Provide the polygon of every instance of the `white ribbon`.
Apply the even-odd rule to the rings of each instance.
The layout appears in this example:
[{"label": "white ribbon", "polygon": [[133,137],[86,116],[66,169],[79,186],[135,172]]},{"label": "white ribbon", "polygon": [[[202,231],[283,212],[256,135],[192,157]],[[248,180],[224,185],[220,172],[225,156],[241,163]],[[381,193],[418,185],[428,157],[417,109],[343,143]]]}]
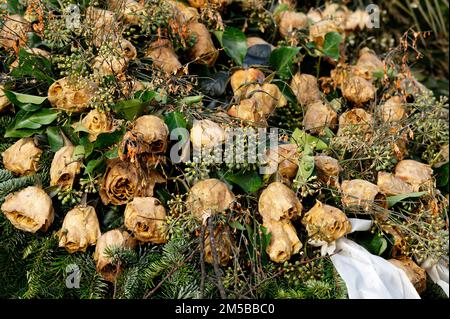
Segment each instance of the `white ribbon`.
[{"label": "white ribbon", "polygon": [[436,262],[429,258],[421,264],[421,268],[425,269],[432,281],[441,287],[449,298],[449,272],[448,261],[442,258],[437,262]]}]

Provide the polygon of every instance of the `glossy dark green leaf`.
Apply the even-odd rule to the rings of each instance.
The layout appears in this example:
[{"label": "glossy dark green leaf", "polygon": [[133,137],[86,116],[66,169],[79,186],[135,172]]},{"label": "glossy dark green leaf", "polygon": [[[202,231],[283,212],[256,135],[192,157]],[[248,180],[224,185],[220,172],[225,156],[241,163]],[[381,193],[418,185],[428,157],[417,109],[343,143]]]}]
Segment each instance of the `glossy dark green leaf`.
[{"label": "glossy dark green leaf", "polygon": [[64,142],[63,138],[60,133],[60,131],[58,127],[52,126],[54,127],[49,127],[46,129],[47,139],[48,137],[48,142],[52,151],[55,152],[59,150],[60,148],[64,146]]},{"label": "glossy dark green leaf", "polygon": [[82,147],[83,145],[84,151],[84,157],[89,157],[89,155],[93,152],[94,148],[94,143],[90,142],[88,136],[84,136],[82,137],[81,137],[79,142]]},{"label": "glossy dark green leaf", "polygon": [[244,59],[247,52],[247,46],[246,37],[244,33],[238,29],[231,27],[226,27],[221,38],[221,42],[224,49],[228,56],[230,56],[238,65],[242,65]]},{"label": "glossy dark green leaf", "polygon": [[19,52],[19,61],[18,66],[11,71],[11,75],[15,77],[32,77],[38,80],[44,81],[50,84],[54,82],[54,80],[50,62],[47,58],[29,53],[26,50],[22,49]]},{"label": "glossy dark green leaf", "polygon": [[405,199],[410,198],[417,198],[422,196],[426,194],[427,192],[422,191],[424,192],[415,192],[411,193],[403,194],[392,196],[390,196],[386,198],[389,209],[390,208],[399,202]]},{"label": "glossy dark green leaf", "polygon": [[325,35],[325,37],[323,47],[323,53],[327,56],[328,56],[337,61],[339,59],[340,55],[340,43],[341,43],[343,39],[341,35],[339,33],[335,32],[330,32]]},{"label": "glossy dark green leaf", "polygon": [[277,73],[281,78],[286,79],[291,78],[293,71],[294,57],[300,52],[300,47],[293,47],[283,46],[285,47],[280,47],[273,50],[270,56],[269,60],[269,64]]},{"label": "glossy dark green leaf", "polygon": [[131,121],[135,119],[137,117],[142,114],[144,106],[144,104],[141,100],[137,99],[133,99],[129,100],[121,101],[114,105],[112,108],[118,115],[126,119]]},{"label": "glossy dark green leaf", "polygon": [[42,107],[42,103],[47,99],[47,97],[43,97],[25,94],[15,92],[8,90],[4,90],[4,94],[13,105],[17,106],[23,110],[30,112],[36,111],[37,110]]},{"label": "glossy dark green leaf", "polygon": [[102,155],[100,158],[91,160],[86,164],[85,171],[86,174],[91,174],[96,168],[101,166],[105,161],[105,159]]},{"label": "glossy dark green leaf", "polygon": [[232,174],[230,173],[225,174],[224,178],[228,181],[237,185],[242,188],[245,192],[250,193],[254,193],[258,191],[263,185],[262,180],[258,173],[255,171],[248,171],[246,172],[241,172]]},{"label": "glossy dark green leaf", "polygon": [[436,182],[438,187],[448,187],[449,179],[449,163],[447,163],[442,166],[436,169],[435,168],[436,178]]}]

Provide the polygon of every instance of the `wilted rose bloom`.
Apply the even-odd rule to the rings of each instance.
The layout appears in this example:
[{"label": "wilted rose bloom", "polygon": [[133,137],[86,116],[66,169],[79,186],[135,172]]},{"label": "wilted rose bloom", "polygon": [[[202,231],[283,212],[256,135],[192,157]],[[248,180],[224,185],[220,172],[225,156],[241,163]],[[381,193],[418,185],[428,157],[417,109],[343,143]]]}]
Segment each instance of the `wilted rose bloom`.
[{"label": "wilted rose bloom", "polygon": [[27,32],[31,30],[30,23],[28,22],[22,17],[19,15],[15,14],[5,16],[2,22],[2,26],[0,30],[0,46],[7,50],[12,49],[17,50],[21,46],[26,43],[27,39]]},{"label": "wilted rose bloom", "polygon": [[208,66],[212,66],[215,62],[219,54],[218,50],[214,46],[211,36],[208,30],[205,25],[196,21],[193,21],[188,24],[187,29],[190,36],[195,36],[195,41],[194,45],[190,48],[189,52],[192,59],[196,61],[196,63],[204,64]]},{"label": "wilted rose bloom", "polygon": [[395,170],[395,176],[408,183],[413,187],[414,191],[418,191],[421,186],[429,186],[429,184],[432,180],[433,171],[429,165],[412,160],[402,160],[396,165]]},{"label": "wilted rose bloom", "polygon": [[272,44],[269,43],[263,39],[259,37],[247,37],[246,41],[247,43],[247,47],[249,48],[255,45],[261,45],[261,44],[265,45],[269,45],[272,49],[274,48]]},{"label": "wilted rose bloom", "polygon": [[296,175],[298,170],[298,160],[300,155],[298,151],[298,146],[295,144],[282,144],[270,149],[267,153],[267,161],[268,167],[272,173],[278,172],[280,176],[289,180],[293,179]]},{"label": "wilted rose bloom", "polygon": [[38,162],[43,151],[36,146],[33,138],[22,138],[15,143],[2,153],[3,160],[3,164],[6,169],[20,175],[28,175],[33,173],[37,171]]},{"label": "wilted rose bloom", "polygon": [[96,244],[97,240],[101,235],[99,223],[94,207],[90,206],[78,206],[68,212],[65,217],[61,228],[58,233],[59,241],[59,247],[64,247],[69,253],[73,253],[79,251],[85,252],[88,246]]},{"label": "wilted rose bloom", "polygon": [[352,180],[347,180],[343,181],[341,187],[342,195],[342,203],[346,206],[351,206],[355,205],[359,206],[370,207],[374,202],[379,191],[378,186],[367,181],[359,179]]},{"label": "wilted rose bloom", "polygon": [[198,150],[203,149],[209,150],[215,147],[224,143],[226,139],[227,135],[224,129],[218,124],[208,119],[203,119],[205,120],[194,121],[190,136],[193,147]]},{"label": "wilted rose bloom", "polygon": [[235,198],[234,194],[230,191],[227,185],[223,182],[217,179],[212,178],[212,179],[201,180],[192,187],[186,202],[189,210],[198,221],[203,221],[204,218],[224,211],[229,208],[232,203],[234,202]]},{"label": "wilted rose bloom", "polygon": [[[217,261],[219,265],[226,266],[232,258],[231,256],[232,250],[231,234],[228,229],[216,228],[214,231],[214,245],[217,255]],[[207,263],[214,264],[214,258],[211,243],[211,237],[209,232],[206,232],[206,235],[204,241],[205,260]]]},{"label": "wilted rose bloom", "polygon": [[381,105],[380,110],[381,116],[384,122],[397,122],[404,118],[406,114],[406,111],[404,105],[403,105],[401,97],[397,96],[395,96],[390,98],[385,102]]},{"label": "wilted rose bloom", "polygon": [[373,84],[364,78],[359,76],[349,75],[349,77],[342,83],[341,88],[343,96],[348,100],[358,106],[359,106],[375,98],[376,89]]},{"label": "wilted rose bloom", "polygon": [[339,120],[339,128],[336,136],[344,136],[350,133],[358,133],[363,134],[365,133],[368,137],[372,130],[373,119],[371,114],[360,108],[356,108],[349,110],[340,115]]},{"label": "wilted rose bloom", "polygon": [[239,105],[234,105],[228,110],[228,114],[233,117],[235,117],[245,121],[249,121],[249,124],[253,124],[265,126],[267,123],[265,118],[258,109],[255,100],[251,99],[245,99],[241,100]]},{"label": "wilted rose bloom", "polygon": [[405,272],[408,278],[415,288],[419,294],[420,294],[426,290],[426,282],[427,278],[426,271],[420,267],[411,259],[407,257],[402,257],[398,259],[389,259],[388,261]]},{"label": "wilted rose bloom", "polygon": [[303,119],[303,123],[305,130],[309,131],[314,134],[324,135],[324,129],[328,127],[333,129],[337,123],[337,113],[333,109],[328,103],[324,103],[320,101],[317,101],[312,104],[308,105],[306,112]]},{"label": "wilted rose bloom", "polygon": [[339,164],[338,160],[329,156],[322,155],[314,156],[315,168],[316,166],[318,176],[320,180],[321,180],[325,183],[335,187],[339,187],[339,175],[342,169]]},{"label": "wilted rose bloom", "polygon": [[352,227],[350,222],[345,214],[339,209],[329,205],[323,204],[319,201],[316,201],[316,203],[305,215],[302,220],[303,225],[305,226],[309,236],[313,241],[317,241],[319,242],[324,241],[328,243],[332,242],[342,237],[351,231]]},{"label": "wilted rose bloom", "polygon": [[145,115],[136,119],[133,124],[133,131],[139,134],[143,137],[143,141],[147,144],[148,148],[147,151],[151,153],[163,153],[166,151],[167,147],[169,131],[167,126],[162,119],[156,116],[150,115]]},{"label": "wilted rose bloom", "polygon": [[80,171],[81,163],[73,158],[74,152],[75,149],[73,145],[66,145],[56,152],[51,164],[50,171],[50,185],[57,185],[64,189],[72,188],[76,176]]},{"label": "wilted rose bloom", "polygon": [[86,8],[86,12],[84,24],[88,27],[93,31],[93,42],[95,46],[99,47],[108,39],[114,38],[119,32],[119,25],[117,17],[114,12],[93,7],[94,6],[90,6]]},{"label": "wilted rose bloom", "polygon": [[345,30],[352,31],[357,30],[355,29],[364,30],[371,22],[371,18],[368,11],[359,9],[358,9],[349,14],[345,23]]},{"label": "wilted rose bloom", "polygon": [[166,210],[159,200],[153,197],[135,197],[132,201],[127,204],[124,214],[124,223],[126,228],[133,233],[138,240],[144,242],[150,242],[156,244],[161,244],[167,242],[167,234],[168,226],[166,222]]},{"label": "wilted rose bloom", "polygon": [[101,112],[96,109],[92,109],[81,121],[82,126],[86,128],[89,132],[89,141],[94,142],[97,138],[99,134],[113,132],[117,127],[114,122],[110,113],[106,112]]},{"label": "wilted rose bloom", "polygon": [[297,99],[298,103],[305,106],[316,102],[321,101],[321,95],[319,89],[317,78],[315,76],[308,74],[304,74],[296,73],[292,78],[290,86]]},{"label": "wilted rose bloom", "polygon": [[379,187],[380,192],[386,195],[396,195],[409,193],[413,192],[413,187],[398,177],[390,173],[384,172],[378,172],[377,186]]},{"label": "wilted rose bloom", "polygon": [[43,189],[34,186],[30,186],[20,191],[6,196],[5,201],[2,205],[1,208],[7,219],[17,228],[24,231],[35,233],[39,230],[46,231],[52,223],[54,219],[54,211],[51,199]]},{"label": "wilted rose bloom", "polygon": [[357,72],[363,74],[365,78],[369,79],[373,79],[374,73],[383,73],[385,65],[378,57],[375,52],[366,47],[361,49],[359,53],[359,57],[357,62],[355,68]]},{"label": "wilted rose bloom", "polygon": [[146,10],[145,6],[140,3],[140,2],[133,0],[128,0],[124,1],[124,7],[122,13],[125,23],[133,25],[139,25],[143,20],[145,18]]},{"label": "wilted rose bloom", "polygon": [[290,259],[293,254],[297,254],[300,250],[302,248],[302,244],[299,239],[297,235],[296,231],[294,227],[289,220],[282,220],[278,221],[270,220],[268,221],[264,220],[263,226],[266,227],[268,234],[271,234],[269,244],[266,249],[267,255],[268,253],[270,259],[275,262],[280,263],[284,262]]},{"label": "wilted rose bloom", "polygon": [[247,97],[255,101],[256,105],[258,109],[259,113],[266,117],[270,116],[274,111],[276,107],[281,107],[286,105],[287,101],[277,85],[269,83],[265,83],[261,85],[259,84],[252,84],[247,87],[246,92]]},{"label": "wilted rose bloom", "polygon": [[171,43],[170,40],[164,39],[160,39],[150,44],[150,48],[146,51],[146,55],[152,59],[153,65],[160,69],[169,74],[173,74],[180,70],[182,66],[178,59],[178,57],[175,52]]},{"label": "wilted rose bloom", "polygon": [[112,263],[112,259],[108,253],[107,255],[107,249],[112,250],[120,248],[126,248],[133,249],[136,245],[136,240],[129,235],[126,231],[120,231],[119,229],[115,229],[107,232],[101,235],[97,242],[96,249],[94,255],[94,259],[96,262],[96,268],[98,273],[107,281],[114,282],[117,277],[121,271],[120,265]]},{"label": "wilted rose bloom", "polygon": [[58,109],[61,109],[70,112],[80,112],[85,110],[88,106],[88,104],[95,94],[97,87],[95,83],[88,81],[72,83],[66,77],[56,81],[56,82],[51,85],[48,91],[48,99],[52,106]]},{"label": "wilted rose bloom", "polygon": [[[341,33],[342,31],[342,25],[331,19],[323,19],[311,25],[309,29],[309,34],[310,40],[314,42],[320,47],[322,47],[323,43],[324,43],[326,34],[330,32],[334,32]],[[341,34],[341,35],[344,40],[344,34]]]},{"label": "wilted rose bloom", "polygon": [[247,69],[243,69],[235,71],[231,76],[230,81],[233,92],[235,96],[245,96],[247,91],[247,87],[252,84],[262,83],[265,77],[263,72],[257,69],[253,68],[249,68]]},{"label": "wilted rose bloom", "polygon": [[303,207],[296,195],[289,187],[280,182],[273,182],[265,189],[261,193],[258,204],[258,209],[265,222],[278,221],[281,219],[291,219],[300,216]]},{"label": "wilted rose bloom", "polygon": [[181,2],[172,0],[165,0],[162,5],[168,5],[172,9],[173,15],[174,18],[179,25],[184,25],[188,23],[190,21],[194,21],[198,19],[199,18],[199,14],[196,8],[191,7]]},{"label": "wilted rose bloom", "polygon": [[308,18],[304,13],[291,11],[283,11],[278,15],[279,25],[279,30],[280,34],[284,37],[291,35],[294,31],[308,28]]},{"label": "wilted rose bloom", "polygon": [[122,75],[125,71],[127,67],[128,63],[127,59],[123,57],[119,57],[112,55],[107,56],[99,56],[95,57],[92,67],[99,75],[104,76],[113,75],[115,76]]},{"label": "wilted rose bloom", "polygon": [[229,4],[233,1],[231,0],[188,0],[189,4],[193,7],[198,8],[203,8],[209,6],[207,5],[224,6]]}]

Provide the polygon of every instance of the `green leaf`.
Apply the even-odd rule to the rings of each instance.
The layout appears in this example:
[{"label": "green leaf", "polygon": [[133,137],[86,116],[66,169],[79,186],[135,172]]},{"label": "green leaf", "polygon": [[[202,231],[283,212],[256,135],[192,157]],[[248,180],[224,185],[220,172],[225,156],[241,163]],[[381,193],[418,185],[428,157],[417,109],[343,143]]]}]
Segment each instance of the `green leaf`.
[{"label": "green leaf", "polygon": [[135,119],[137,117],[142,114],[144,106],[144,104],[141,100],[137,99],[130,99],[132,100],[121,101],[114,105],[112,108],[116,113],[120,115],[126,119],[131,121]]},{"label": "green leaf", "polygon": [[405,199],[410,198],[417,198],[422,196],[428,192],[415,192],[404,194],[397,195],[388,197],[386,198],[388,206],[388,208],[390,208],[399,202]]},{"label": "green leaf", "polygon": [[60,128],[52,126],[54,127],[47,127],[46,132],[48,139],[49,144],[52,151],[52,152],[56,152],[61,148],[64,146],[64,142],[63,138],[60,133],[59,129]]},{"label": "green leaf", "polygon": [[313,173],[315,165],[314,158],[314,156],[310,155],[303,155],[298,161],[298,169],[297,174],[295,178],[299,187],[304,185],[306,184],[308,179]]},{"label": "green leaf", "polygon": [[[44,130],[37,130],[42,128],[43,125],[47,125],[54,121],[58,117],[58,112],[50,109],[42,109],[35,112],[28,112],[24,110],[19,111],[16,115],[14,122],[6,129],[5,137],[21,137],[30,136],[36,133],[40,133]],[[17,131],[25,129],[27,130],[20,132]]]},{"label": "green leaf", "polygon": [[317,137],[315,137],[297,128],[296,128],[292,134],[290,141],[291,143],[295,143],[296,144],[300,147],[305,147],[303,146],[308,145],[312,148],[319,151],[324,150],[328,148],[328,146],[324,141]]},{"label": "green leaf", "polygon": [[104,154],[107,159],[113,159],[118,157],[118,146],[115,146],[115,147],[108,151]]},{"label": "green leaf", "polygon": [[237,229],[242,231],[245,230],[245,227],[240,223],[236,221],[229,221],[228,223],[232,228]]},{"label": "green leaf", "polygon": [[435,168],[436,178],[436,182],[438,187],[443,187],[441,188],[448,187],[449,177],[449,163],[447,163],[442,166],[436,169]]},{"label": "green leaf", "polygon": [[72,158],[73,161],[77,161],[83,159],[85,156],[85,149],[83,145],[79,145],[75,146],[73,151]]},{"label": "green leaf", "polygon": [[5,95],[12,104],[26,111],[31,112],[38,110],[42,106],[41,104],[48,98],[46,97],[42,97],[31,95],[19,93],[8,90],[4,90]]},{"label": "green leaf", "polygon": [[271,82],[271,83],[276,84],[284,96],[290,103],[297,104],[297,100],[295,95],[293,93],[289,85],[286,81],[282,81],[278,79],[276,79]]},{"label": "green leaf", "polygon": [[88,136],[85,136],[81,137],[79,142],[82,147],[83,145],[84,151],[84,157],[86,157],[86,158],[93,152],[94,148],[94,143],[90,142]]},{"label": "green leaf", "polygon": [[103,133],[99,135],[98,136],[94,144],[94,148],[97,149],[103,149],[108,148],[117,143],[121,141],[124,134],[125,134],[125,130],[123,127],[121,130],[117,130],[111,133]]},{"label": "green leaf", "polygon": [[244,59],[247,52],[247,46],[246,37],[244,33],[238,29],[231,27],[226,27],[223,33],[222,38],[222,45],[227,55],[231,57],[238,65],[242,65]]},{"label": "green leaf", "polygon": [[280,77],[286,79],[292,77],[293,69],[294,57],[299,53],[300,47],[293,47],[283,46],[285,47],[280,47],[273,50],[270,56],[269,60],[269,64],[277,73]]},{"label": "green leaf", "polygon": [[43,97],[25,94],[15,92],[11,92],[16,96],[17,101],[21,102],[19,103],[36,104],[42,104],[47,98],[48,97]]},{"label": "green leaf", "polygon": [[97,159],[90,160],[86,165],[85,170],[85,174],[89,174],[93,172],[96,168],[101,166],[101,164],[105,162],[105,158],[103,156]]},{"label": "green leaf", "polygon": [[339,59],[340,55],[340,50],[339,48],[341,43],[343,39],[341,35],[339,33],[335,32],[328,32],[325,36],[325,38],[323,46],[323,53],[327,56],[328,56],[337,61]]},{"label": "green leaf", "polygon": [[15,77],[32,77],[38,80],[44,81],[48,83],[53,83],[54,81],[50,61],[44,57],[30,53],[22,48],[19,52],[19,61],[18,66],[11,71],[11,75]]},{"label": "green leaf", "polygon": [[225,174],[224,178],[228,181],[232,183],[236,184],[242,188],[245,192],[250,193],[254,193],[258,191],[263,185],[262,180],[258,173],[255,171],[249,171],[243,172],[233,174],[229,173]]},{"label": "green leaf", "polygon": [[172,111],[174,112],[167,113],[165,116],[165,122],[167,125],[170,131],[177,128],[187,128],[187,122],[185,118],[183,113],[179,111]]},{"label": "green leaf", "polygon": [[139,90],[141,91],[137,91],[134,95],[135,99],[138,99],[143,102],[149,102],[153,100],[157,95],[158,93],[154,91],[144,90]]},{"label": "green leaf", "polygon": [[218,40],[221,46],[223,47],[223,41],[222,43],[223,35],[224,31],[216,30],[218,31],[213,31],[214,34]]}]

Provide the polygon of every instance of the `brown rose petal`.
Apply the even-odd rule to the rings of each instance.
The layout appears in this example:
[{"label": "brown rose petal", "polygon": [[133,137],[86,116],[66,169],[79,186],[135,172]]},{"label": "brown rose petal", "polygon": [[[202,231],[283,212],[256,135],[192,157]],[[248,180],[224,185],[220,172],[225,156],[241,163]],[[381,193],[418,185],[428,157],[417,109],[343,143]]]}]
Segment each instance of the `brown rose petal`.
[{"label": "brown rose petal", "polygon": [[37,171],[38,162],[40,157],[42,153],[42,150],[35,146],[34,139],[32,138],[22,138],[15,143],[2,153],[4,167],[8,170],[21,175],[28,175],[33,173]]}]

